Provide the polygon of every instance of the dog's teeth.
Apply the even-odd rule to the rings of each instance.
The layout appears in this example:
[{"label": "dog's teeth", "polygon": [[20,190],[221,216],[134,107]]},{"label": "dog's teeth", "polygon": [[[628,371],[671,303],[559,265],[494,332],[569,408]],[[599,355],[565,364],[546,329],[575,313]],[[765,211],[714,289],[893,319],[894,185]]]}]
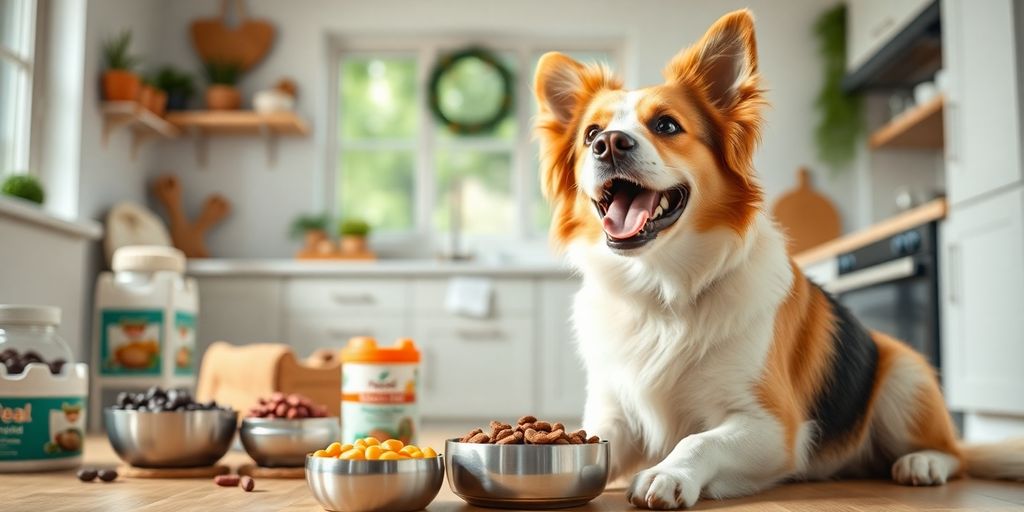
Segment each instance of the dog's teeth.
[{"label": "dog's teeth", "polygon": [[660,203],[660,208],[666,211],[669,207],[669,202],[666,196],[662,195]]},{"label": "dog's teeth", "polygon": [[653,218],[656,219],[660,217],[663,213],[663,206],[659,206],[655,209],[654,213]]}]

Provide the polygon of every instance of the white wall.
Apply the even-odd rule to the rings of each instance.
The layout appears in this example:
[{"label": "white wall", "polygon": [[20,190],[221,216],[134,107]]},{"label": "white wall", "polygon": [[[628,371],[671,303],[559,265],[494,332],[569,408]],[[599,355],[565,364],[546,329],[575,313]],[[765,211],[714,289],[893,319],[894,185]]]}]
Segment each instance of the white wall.
[{"label": "white wall", "polygon": [[[207,194],[220,191],[236,206],[231,216],[211,233],[209,244],[214,255],[228,257],[285,257],[295,249],[286,237],[287,226],[295,214],[322,208],[325,155],[324,129],[332,114],[326,111],[328,35],[493,34],[512,36],[611,38],[624,40],[625,78],[633,87],[660,81],[663,64],[678,50],[696,40],[717,17],[730,10],[750,6],[758,21],[760,64],[772,106],[767,110],[763,145],[755,160],[770,198],[793,185],[796,168],[805,164],[817,171],[817,184],[837,202],[849,228],[861,225],[866,217],[857,211],[858,204],[870,204],[853,191],[859,188],[854,171],[833,180],[816,161],[812,135],[815,118],[813,104],[822,76],[811,24],[833,0],[641,0],[630,2],[603,0],[523,0],[512,2],[482,2],[478,0],[410,1],[400,0],[349,1],[327,0],[248,0],[249,14],[274,21],[279,35],[267,60],[243,80],[242,89],[248,95],[286,75],[295,79],[300,87],[299,113],[311,120],[316,135],[306,139],[284,140],[280,145],[277,165],[267,166],[263,145],[251,139],[211,139],[207,167],[199,168],[192,139],[162,143],[146,161],[149,177],[174,171],[183,181],[186,207],[195,215]],[[214,16],[221,4],[208,0],[179,0],[163,3],[102,0],[114,18],[108,23],[90,24],[89,45],[96,41],[94,30],[111,30],[126,20],[148,27],[158,26],[161,59],[197,71],[201,68],[188,39],[188,25],[193,18]],[[137,195],[141,176],[129,175],[126,149],[113,147],[102,150],[83,144],[83,153],[106,152],[85,155],[95,186],[82,193],[90,197],[85,206],[103,204],[116,194]]]}]

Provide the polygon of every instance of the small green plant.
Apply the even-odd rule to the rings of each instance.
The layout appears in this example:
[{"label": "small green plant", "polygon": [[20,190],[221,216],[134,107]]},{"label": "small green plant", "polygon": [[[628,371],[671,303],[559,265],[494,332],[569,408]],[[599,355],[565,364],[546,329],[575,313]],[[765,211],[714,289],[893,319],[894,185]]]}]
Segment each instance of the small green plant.
[{"label": "small green plant", "polygon": [[170,66],[166,66],[159,69],[153,78],[155,86],[169,93],[176,93],[180,94],[186,98],[190,97],[194,94],[195,90],[194,80],[192,75],[186,72],[182,71]]},{"label": "small green plant", "polygon": [[228,85],[233,86],[237,84],[241,75],[242,69],[239,63],[227,61],[209,61],[204,64],[207,77],[210,84]]},{"label": "small green plant", "polygon": [[42,185],[33,176],[22,174],[8,177],[4,182],[0,190],[5,195],[17,197],[40,204],[44,203],[45,195]]},{"label": "small green plant", "polygon": [[138,57],[130,54],[129,51],[132,39],[132,32],[129,30],[124,30],[117,36],[106,41],[103,45],[103,51],[106,62],[107,69],[114,70],[132,70],[138,65],[139,61]]},{"label": "small green plant", "polygon": [[815,102],[819,115],[814,135],[819,158],[831,167],[834,172],[842,170],[855,158],[858,140],[864,128],[861,97],[844,92],[841,84],[846,68],[846,5],[840,5],[823,13],[815,23],[814,30],[819,42],[819,49],[824,69],[823,84]]},{"label": "small green plant", "polygon": [[306,214],[298,216],[292,223],[290,229],[290,236],[294,239],[304,236],[307,232],[316,230],[327,231],[329,222],[328,214],[324,213],[322,214]]},{"label": "small green plant", "polygon": [[352,218],[341,221],[338,230],[340,236],[347,236],[364,237],[368,235],[371,229],[369,224],[364,220],[356,218]]}]

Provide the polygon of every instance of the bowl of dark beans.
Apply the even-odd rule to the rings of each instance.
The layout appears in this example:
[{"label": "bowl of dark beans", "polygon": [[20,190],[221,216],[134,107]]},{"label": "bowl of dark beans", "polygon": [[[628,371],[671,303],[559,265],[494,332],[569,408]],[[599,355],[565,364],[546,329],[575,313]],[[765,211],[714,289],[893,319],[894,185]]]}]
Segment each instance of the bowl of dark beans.
[{"label": "bowl of dark beans", "polygon": [[239,437],[247,452],[258,465],[265,467],[303,467],[306,455],[338,439],[340,429],[338,417],[328,417],[326,407],[314,403],[306,397],[296,394],[275,393],[268,397],[260,398],[242,421],[239,431]]},{"label": "bowl of dark beans", "polygon": [[115,451],[124,462],[136,467],[155,468],[198,467],[211,465],[218,461],[228,450],[235,434],[237,422],[237,412],[229,407],[223,407],[212,401],[205,403],[196,402],[188,390],[153,387],[142,393],[120,393],[114,406],[104,409],[105,425],[110,442]]},{"label": "bowl of dark beans", "polygon": [[8,375],[15,375],[23,373],[30,364],[36,363],[45,365],[49,367],[51,374],[56,375],[60,374],[66,362],[64,359],[56,358],[48,361],[37,352],[30,350],[20,352],[15,349],[8,348],[0,352],[0,362],[5,368]]}]

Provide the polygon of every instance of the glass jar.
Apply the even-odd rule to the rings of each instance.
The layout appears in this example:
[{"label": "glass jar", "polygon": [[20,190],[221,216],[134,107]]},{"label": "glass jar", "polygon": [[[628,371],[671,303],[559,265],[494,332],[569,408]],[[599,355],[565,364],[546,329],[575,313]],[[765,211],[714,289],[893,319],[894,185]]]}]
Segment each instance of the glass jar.
[{"label": "glass jar", "polygon": [[56,333],[60,320],[60,309],[48,306],[0,305],[0,384],[0,448],[0,473],[65,469],[80,466],[85,437],[88,370],[86,364],[74,363],[71,349]]}]

